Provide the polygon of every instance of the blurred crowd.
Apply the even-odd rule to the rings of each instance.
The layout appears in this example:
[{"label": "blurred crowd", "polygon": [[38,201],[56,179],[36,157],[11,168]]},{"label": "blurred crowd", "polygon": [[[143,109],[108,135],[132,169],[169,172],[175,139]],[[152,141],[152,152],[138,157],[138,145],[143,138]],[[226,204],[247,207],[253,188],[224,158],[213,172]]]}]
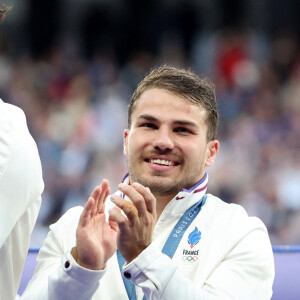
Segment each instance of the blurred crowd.
[{"label": "blurred crowd", "polygon": [[123,155],[122,134],[127,125],[127,107],[132,93],[137,84],[151,67],[165,63],[176,66],[191,68],[199,74],[207,76],[215,83],[221,118],[219,129],[220,151],[214,166],[208,169],[210,179],[208,191],[227,201],[243,205],[249,214],[260,217],[268,228],[273,245],[300,244],[300,55],[300,50],[297,39],[292,33],[283,32],[270,39],[253,32],[234,30],[222,30],[215,32],[202,32],[194,38],[188,52],[174,37],[163,40],[155,54],[139,50],[120,65],[112,47],[100,49],[88,59],[83,57],[71,42],[54,48],[41,58],[33,59],[26,55],[15,58],[0,44],[0,97],[5,101],[18,105],[25,111],[30,130],[37,143],[42,161],[45,186],[42,206],[31,244],[40,247],[50,224],[56,221],[68,208],[85,203],[94,186],[100,183],[103,178],[108,178],[114,191],[126,173],[126,163]]}]

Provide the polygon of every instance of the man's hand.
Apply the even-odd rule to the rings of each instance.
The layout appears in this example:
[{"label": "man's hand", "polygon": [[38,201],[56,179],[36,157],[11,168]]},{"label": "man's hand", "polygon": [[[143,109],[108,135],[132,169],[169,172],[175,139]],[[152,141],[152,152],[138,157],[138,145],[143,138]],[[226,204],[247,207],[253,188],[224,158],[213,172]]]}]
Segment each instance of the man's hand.
[{"label": "man's hand", "polygon": [[149,246],[152,241],[152,233],[157,220],[156,207],[156,200],[150,191],[150,189],[145,187],[138,183],[134,183],[131,185],[121,184],[118,186],[119,190],[125,194],[131,200],[133,204],[116,195],[111,196],[111,201],[124,211],[127,218],[121,214],[119,210],[115,208],[110,210],[110,217],[118,224],[119,230],[117,238],[117,243],[118,249],[124,258],[128,263],[140,254],[145,248]]},{"label": "man's hand", "polygon": [[76,261],[82,266],[89,269],[97,270],[104,269],[108,260],[115,252],[117,248],[116,240],[118,228],[117,223],[110,219],[108,224],[105,220],[104,207],[105,209],[105,201],[110,192],[109,182],[107,180],[103,180],[101,186],[97,186],[89,198],[85,206],[80,218],[76,233],[77,243],[76,248],[72,250],[72,254]]}]

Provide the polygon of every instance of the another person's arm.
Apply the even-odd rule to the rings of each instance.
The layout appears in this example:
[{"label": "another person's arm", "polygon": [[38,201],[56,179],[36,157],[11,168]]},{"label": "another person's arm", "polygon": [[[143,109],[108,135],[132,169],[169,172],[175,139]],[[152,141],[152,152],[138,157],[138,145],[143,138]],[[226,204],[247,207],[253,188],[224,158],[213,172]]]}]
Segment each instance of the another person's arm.
[{"label": "another person's arm", "polygon": [[1,296],[6,299],[13,299],[17,292],[30,241],[30,236],[36,221],[41,202],[41,196],[44,187],[41,164],[36,144],[30,134],[28,130],[24,113],[21,109],[13,105],[5,103],[0,98],[0,255],[1,259],[0,268],[0,284]]}]

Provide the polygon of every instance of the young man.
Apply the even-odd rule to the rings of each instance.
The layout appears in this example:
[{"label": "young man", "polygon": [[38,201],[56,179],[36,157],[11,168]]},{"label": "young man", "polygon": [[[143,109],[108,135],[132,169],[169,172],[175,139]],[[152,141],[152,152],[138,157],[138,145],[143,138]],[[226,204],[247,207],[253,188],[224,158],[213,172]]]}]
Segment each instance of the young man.
[{"label": "young man", "polygon": [[[165,66],[153,70],[140,84],[131,98],[128,114],[128,128],[124,132],[124,149],[129,173],[115,194],[109,197],[110,190],[108,181],[104,180],[94,191],[83,209],[79,207],[71,209],[55,224],[51,226],[48,236],[39,254],[37,269],[22,299],[77,299],[81,300],[92,299],[138,299],[163,299],[167,300],[182,299],[271,299],[274,276],[274,265],[272,251],[266,228],[259,219],[248,216],[242,207],[225,203],[213,195],[206,195],[208,180],[206,168],[212,165],[219,149],[219,142],[215,139],[218,120],[218,114],[214,88],[207,80],[201,79],[192,72]],[[108,221],[105,212],[109,214]]]},{"label": "young man", "polygon": [[6,299],[13,300],[16,296],[29,245],[30,235],[36,221],[41,202],[41,195],[43,191],[44,185],[42,177],[42,169],[37,147],[28,130],[25,116],[22,110],[15,106],[5,103],[0,98],[0,259],[0,299]]}]

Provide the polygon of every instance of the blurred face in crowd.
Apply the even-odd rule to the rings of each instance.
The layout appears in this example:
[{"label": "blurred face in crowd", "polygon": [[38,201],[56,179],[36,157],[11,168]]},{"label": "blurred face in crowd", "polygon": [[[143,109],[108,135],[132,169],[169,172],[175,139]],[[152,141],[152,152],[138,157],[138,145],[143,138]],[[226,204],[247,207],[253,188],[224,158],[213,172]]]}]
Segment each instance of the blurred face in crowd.
[{"label": "blurred face in crowd", "polygon": [[141,95],[132,114],[130,128],[124,131],[124,153],[127,159],[130,183],[139,182],[150,189],[154,195],[159,196],[175,195],[183,188],[188,189],[201,180],[205,173],[205,168],[213,164],[216,155],[218,151],[219,145],[217,140],[207,142],[207,135],[206,112],[201,106],[193,104],[188,100],[178,96],[168,90],[157,88],[150,88]]}]

